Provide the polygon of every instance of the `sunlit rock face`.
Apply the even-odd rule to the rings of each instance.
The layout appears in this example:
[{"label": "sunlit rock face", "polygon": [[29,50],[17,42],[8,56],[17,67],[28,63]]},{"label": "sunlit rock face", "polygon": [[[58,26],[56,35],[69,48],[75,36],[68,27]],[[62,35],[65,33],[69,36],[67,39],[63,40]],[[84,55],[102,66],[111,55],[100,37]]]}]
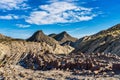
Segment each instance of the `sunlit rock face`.
[{"label": "sunlit rock face", "polygon": [[7,63],[13,64],[17,64],[21,59],[22,58],[30,53],[37,55],[41,55],[47,51],[48,51],[54,54],[66,54],[70,53],[73,49],[72,47],[68,46],[62,46],[58,45],[52,46],[49,45],[44,42],[34,42],[18,41],[4,41],[6,42],[2,42],[0,45],[1,45],[0,48],[0,60],[2,64]]},{"label": "sunlit rock face", "polygon": [[8,46],[1,44],[0,45],[0,64],[2,64],[6,63],[7,58],[11,57],[10,56],[10,50]]}]

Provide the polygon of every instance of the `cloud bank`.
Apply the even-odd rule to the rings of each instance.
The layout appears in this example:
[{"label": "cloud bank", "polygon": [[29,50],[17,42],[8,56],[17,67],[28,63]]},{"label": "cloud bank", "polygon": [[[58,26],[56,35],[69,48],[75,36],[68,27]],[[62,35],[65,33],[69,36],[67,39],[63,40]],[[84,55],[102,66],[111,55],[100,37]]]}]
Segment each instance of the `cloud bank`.
[{"label": "cloud bank", "polygon": [[92,13],[92,8],[87,8],[80,6],[78,6],[72,3],[68,2],[55,2],[53,3],[44,5],[40,5],[39,8],[41,10],[31,12],[30,16],[26,19],[26,23],[27,22],[31,24],[41,25],[48,24],[64,23],[70,23],[83,21],[87,21],[93,19],[96,15]]},{"label": "cloud bank", "polygon": [[71,23],[85,21],[91,20],[95,17],[97,16],[97,15],[93,13],[93,9],[92,8],[88,8],[81,6],[74,2],[79,0],[60,0],[62,1],[58,0],[48,0],[45,2],[49,2],[44,4],[39,4],[37,8],[33,8],[33,6],[27,6],[30,5],[26,3],[30,0],[0,0],[0,10],[10,11],[11,10],[21,10],[22,13],[23,13],[28,10],[24,10],[24,9],[31,8],[30,12],[27,14],[20,14],[22,15],[17,16],[17,14],[11,15],[12,14],[5,15],[1,15],[0,13],[0,19],[8,20],[17,19],[22,19],[20,18],[24,19],[25,22],[23,23],[26,23],[38,25],[54,24],[63,23]]},{"label": "cloud bank", "polygon": [[92,13],[92,8],[87,8],[80,6],[78,6],[72,3],[68,2],[64,2],[66,1],[62,2],[56,2],[49,4],[44,5],[40,5],[39,8],[41,10],[31,12],[29,17],[27,19],[26,17],[26,22],[30,23],[31,24],[41,25],[48,24],[64,23],[70,23],[83,21],[87,21],[93,19],[96,15]]},{"label": "cloud bank", "polygon": [[28,0],[0,0],[0,9],[6,10],[19,9],[24,9],[28,6],[27,5],[25,2]]}]

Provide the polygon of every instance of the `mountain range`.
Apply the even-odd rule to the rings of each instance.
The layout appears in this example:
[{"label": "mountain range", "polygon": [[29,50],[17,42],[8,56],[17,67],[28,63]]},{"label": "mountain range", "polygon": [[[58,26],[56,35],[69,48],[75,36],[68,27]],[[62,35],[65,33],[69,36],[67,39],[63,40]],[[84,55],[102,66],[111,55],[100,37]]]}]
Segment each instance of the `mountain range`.
[{"label": "mountain range", "polygon": [[53,34],[55,33],[48,35],[44,34],[42,30],[39,30],[35,32],[32,36],[25,40],[20,39],[16,39],[2,35],[1,33],[0,36],[0,54],[0,60],[1,62],[5,62],[9,60],[10,61],[8,58],[11,57],[17,57],[14,59],[15,58],[11,58],[12,61],[16,61],[15,63],[19,62],[20,59],[21,61],[21,57],[24,56],[24,57],[29,54],[27,53],[32,53],[36,55],[45,53],[47,51],[54,54],[71,54],[88,53],[110,53],[120,55],[119,52],[120,54],[120,24],[118,24],[106,30],[101,31],[96,34],[88,36],[86,36],[82,38],[78,39],[73,37],[66,32],[64,31],[58,34]]}]

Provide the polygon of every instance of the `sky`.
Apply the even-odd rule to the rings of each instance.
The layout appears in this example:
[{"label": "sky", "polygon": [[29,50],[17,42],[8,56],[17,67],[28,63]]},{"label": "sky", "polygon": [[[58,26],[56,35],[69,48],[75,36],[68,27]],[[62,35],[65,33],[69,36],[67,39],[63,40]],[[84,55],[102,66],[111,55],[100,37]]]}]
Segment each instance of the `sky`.
[{"label": "sky", "polygon": [[44,33],[48,35],[48,34],[55,33],[57,34],[63,31],[66,31],[71,35],[75,37],[80,38],[84,36],[86,36],[94,34],[102,30],[107,29],[115,25],[120,23],[120,0],[0,0],[0,33],[14,38],[19,38],[26,39],[32,35],[35,31],[39,30],[43,30]]}]

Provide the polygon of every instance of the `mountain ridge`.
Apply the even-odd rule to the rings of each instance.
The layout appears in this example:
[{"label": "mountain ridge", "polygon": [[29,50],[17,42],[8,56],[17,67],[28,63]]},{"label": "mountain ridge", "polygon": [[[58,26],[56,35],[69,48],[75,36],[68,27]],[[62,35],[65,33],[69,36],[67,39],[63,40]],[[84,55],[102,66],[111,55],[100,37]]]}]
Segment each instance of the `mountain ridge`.
[{"label": "mountain ridge", "polygon": [[27,41],[40,42],[45,42],[50,45],[54,45],[58,44],[58,42],[52,38],[44,34],[42,30],[39,30],[35,32],[31,37],[27,39]]},{"label": "mountain ridge", "polygon": [[63,46],[67,45],[73,47],[75,47],[73,45],[76,40],[77,42],[77,38],[73,37],[70,35],[65,31],[62,32],[58,34],[51,34],[53,35],[49,37],[51,37],[55,39],[55,40],[59,42],[59,44]]},{"label": "mountain ridge", "polygon": [[120,24],[118,24],[110,28],[99,32],[93,35],[84,37],[79,39],[79,40],[75,42],[75,45],[74,45],[76,49],[72,52],[76,53],[80,52],[87,53],[96,53],[100,52],[99,53],[103,52],[108,53],[115,53],[119,55],[120,55],[119,53],[120,51],[119,52],[120,46],[116,43],[119,43],[120,37]]}]

